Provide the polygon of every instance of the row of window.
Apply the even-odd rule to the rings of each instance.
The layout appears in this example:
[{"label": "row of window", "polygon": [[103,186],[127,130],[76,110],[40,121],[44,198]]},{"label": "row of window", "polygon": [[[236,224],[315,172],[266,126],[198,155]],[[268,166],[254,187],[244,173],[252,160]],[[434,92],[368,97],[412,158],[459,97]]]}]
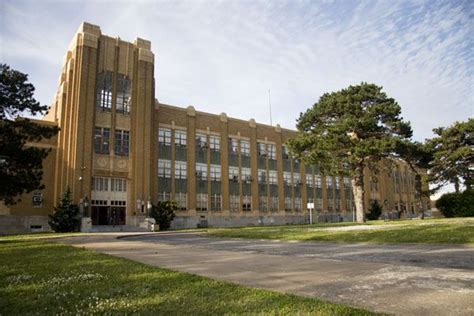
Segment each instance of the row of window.
[{"label": "row of window", "polygon": [[[109,147],[110,139],[110,128],[96,127],[94,135],[94,150],[96,154],[110,154],[110,145]],[[116,129],[115,131],[114,148],[114,154],[120,156],[129,156],[130,144],[130,138],[129,131]]]},{"label": "row of window", "polygon": [[126,192],[127,190],[127,180],[122,178],[118,178],[98,177],[93,177],[92,180],[92,190],[95,191],[103,191],[122,192]]}]

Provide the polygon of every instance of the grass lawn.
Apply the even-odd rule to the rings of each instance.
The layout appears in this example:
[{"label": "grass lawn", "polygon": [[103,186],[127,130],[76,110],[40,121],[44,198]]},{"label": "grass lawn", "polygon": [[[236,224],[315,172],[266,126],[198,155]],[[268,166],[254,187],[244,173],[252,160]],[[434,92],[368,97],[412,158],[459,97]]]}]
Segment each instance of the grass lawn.
[{"label": "grass lawn", "polygon": [[[277,226],[215,229],[209,229],[208,234],[212,236],[264,239],[342,242],[364,242],[387,243],[441,243],[464,244],[474,244],[474,218],[435,219],[391,221],[387,222],[381,221],[370,221],[365,224],[370,226],[365,229],[344,231],[334,229],[343,226],[355,226],[359,224],[347,223],[304,225]],[[384,225],[375,229],[371,229],[370,225]]]},{"label": "grass lawn", "polygon": [[74,247],[44,241],[45,236],[37,235],[0,237],[0,315],[41,314],[169,314],[279,314],[346,315],[371,315],[372,313],[362,310],[325,302],[315,299],[250,288],[188,274],[158,268],[135,262]]}]

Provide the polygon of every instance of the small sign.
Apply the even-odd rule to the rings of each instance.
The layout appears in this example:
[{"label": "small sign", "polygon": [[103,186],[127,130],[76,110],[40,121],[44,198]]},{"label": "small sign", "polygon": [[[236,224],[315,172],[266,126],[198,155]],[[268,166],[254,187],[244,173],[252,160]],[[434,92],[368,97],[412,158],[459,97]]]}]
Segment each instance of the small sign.
[{"label": "small sign", "polygon": [[34,207],[40,207],[42,206],[43,198],[43,194],[39,192],[34,192],[32,198],[32,202]]},{"label": "small sign", "polygon": [[314,209],[314,203],[307,203],[307,209]]}]

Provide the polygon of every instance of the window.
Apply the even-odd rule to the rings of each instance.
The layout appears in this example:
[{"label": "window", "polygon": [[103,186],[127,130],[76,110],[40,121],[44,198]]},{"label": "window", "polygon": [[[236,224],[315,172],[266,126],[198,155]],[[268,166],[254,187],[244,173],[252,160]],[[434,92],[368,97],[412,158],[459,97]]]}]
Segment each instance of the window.
[{"label": "window", "polygon": [[288,172],[284,171],[283,174],[283,180],[285,185],[287,186],[291,186],[292,180],[291,172]]},{"label": "window", "polygon": [[158,177],[167,178],[171,178],[171,162],[170,160],[160,159],[158,161]]},{"label": "window", "polygon": [[207,165],[202,163],[196,163],[196,178],[197,180],[201,180],[206,181],[207,179]]},{"label": "window", "polygon": [[238,167],[234,167],[230,166],[229,169],[229,180],[233,182],[238,182],[239,178],[239,169]]},{"label": "window", "polygon": [[186,147],[187,141],[187,136],[186,131],[179,130],[175,130],[175,145],[181,147]]},{"label": "window", "polygon": [[327,176],[326,179],[326,188],[328,189],[332,189],[333,187],[333,180],[332,176]]},{"label": "window", "polygon": [[340,201],[337,197],[335,200],[335,209],[336,211],[340,211]]},{"label": "window", "polygon": [[114,178],[112,178],[111,181],[111,191],[118,192],[126,192],[127,190],[127,184],[126,179]]},{"label": "window", "polygon": [[345,205],[346,211],[352,211],[352,201],[351,199],[347,199],[346,197],[345,201]]},{"label": "window", "polygon": [[98,74],[97,81],[97,102],[96,107],[104,111],[111,111],[112,105],[112,72],[108,71],[105,71]]},{"label": "window", "polygon": [[242,168],[241,172],[242,176],[242,182],[245,183],[250,183],[252,180],[251,173],[251,169],[249,168]]},{"label": "window", "polygon": [[293,173],[293,185],[296,186],[300,185],[302,184],[301,179],[301,175],[298,173]]},{"label": "window", "polygon": [[159,128],[158,133],[158,141],[161,145],[170,146],[171,144],[171,130],[168,128]]},{"label": "window", "polygon": [[171,193],[169,192],[159,192],[158,195],[158,200],[161,201],[170,201],[171,199]]},{"label": "window", "polygon": [[268,205],[267,196],[259,196],[259,210],[265,212],[268,210],[267,207]]},{"label": "window", "polygon": [[278,211],[278,197],[276,196],[271,196],[270,199],[270,211],[274,212]]},{"label": "window", "polygon": [[241,150],[241,154],[246,156],[250,156],[250,142],[246,140],[241,140],[240,142]]},{"label": "window", "polygon": [[316,198],[316,203],[315,207],[317,211],[321,211],[322,209],[323,204],[322,203],[322,198],[318,197],[320,198]]},{"label": "window", "polygon": [[316,188],[321,188],[322,186],[322,180],[320,175],[315,175],[315,184]]},{"label": "window", "polygon": [[130,114],[131,102],[131,82],[127,75],[119,74],[117,76],[117,88],[116,107],[116,111],[120,113],[126,114]]},{"label": "window", "polygon": [[219,151],[220,149],[220,138],[219,136],[215,136],[211,135],[209,138],[209,141],[210,149],[214,151]]},{"label": "window", "polygon": [[243,197],[242,206],[242,210],[245,211],[251,211],[251,196],[245,195]]},{"label": "window", "polygon": [[95,191],[108,191],[109,183],[109,178],[99,177],[93,177],[92,182],[92,190]]},{"label": "window", "polygon": [[230,144],[229,148],[232,153],[237,154],[238,152],[238,148],[239,144],[237,139],[230,138],[229,146]]},{"label": "window", "polygon": [[373,192],[378,192],[378,182],[373,180],[372,178],[369,182],[370,191]]},{"label": "window", "polygon": [[277,173],[277,171],[271,170],[270,169],[268,173],[269,179],[269,183],[272,184],[277,184],[278,180]]},{"label": "window", "polygon": [[265,184],[266,182],[266,170],[260,169],[258,169],[258,183]]},{"label": "window", "polygon": [[313,176],[310,174],[306,174],[306,183],[307,187],[314,187]]},{"label": "window", "polygon": [[327,201],[327,207],[328,211],[333,211],[334,209],[334,200],[332,198],[328,198]]},{"label": "window", "polygon": [[282,158],[285,159],[289,159],[289,155],[288,148],[286,146],[282,146]]},{"label": "window", "polygon": [[230,195],[230,210],[233,211],[239,211],[240,200],[240,196],[238,195]]},{"label": "window", "polygon": [[199,211],[207,211],[208,195],[205,193],[198,193],[196,197],[197,199],[197,203],[196,210]]},{"label": "window", "polygon": [[276,146],[274,144],[270,144],[267,146],[268,150],[268,155],[269,159],[276,160]]},{"label": "window", "polygon": [[201,149],[204,149],[208,147],[207,139],[207,135],[203,134],[196,134],[196,146]]},{"label": "window", "polygon": [[348,177],[344,177],[343,180],[343,184],[345,189],[349,189],[350,187],[350,178]]},{"label": "window", "polygon": [[292,209],[292,204],[291,197],[285,197],[284,204],[285,202],[285,211],[291,211]]},{"label": "window", "polygon": [[266,144],[262,143],[257,143],[257,152],[258,156],[266,157],[267,155],[267,153]]},{"label": "window", "polygon": [[340,189],[340,183],[339,181],[340,179],[336,177],[335,179],[334,177],[334,181],[335,189],[338,190]]},{"label": "window", "polygon": [[129,131],[123,130],[118,130],[118,128],[115,132],[115,155],[122,156],[129,156]]},{"label": "window", "polygon": [[109,154],[109,148],[110,128],[97,127],[95,128],[94,143],[95,153],[98,154]]},{"label": "window", "polygon": [[211,196],[211,211],[220,211],[221,209],[221,195],[218,195],[214,194],[212,195]]},{"label": "window", "polygon": [[187,194],[182,192],[178,193],[176,193],[175,198],[176,201],[178,205],[178,209],[182,211],[188,210],[187,209]]},{"label": "window", "polygon": [[213,181],[221,181],[221,166],[219,165],[215,165],[211,164],[210,167],[210,180]]},{"label": "window", "polygon": [[302,209],[302,199],[300,197],[296,197],[295,200],[295,211],[301,211]]},{"label": "window", "polygon": [[187,178],[187,174],[186,169],[187,171],[187,166],[186,162],[182,161],[175,161],[175,179],[185,179]]}]

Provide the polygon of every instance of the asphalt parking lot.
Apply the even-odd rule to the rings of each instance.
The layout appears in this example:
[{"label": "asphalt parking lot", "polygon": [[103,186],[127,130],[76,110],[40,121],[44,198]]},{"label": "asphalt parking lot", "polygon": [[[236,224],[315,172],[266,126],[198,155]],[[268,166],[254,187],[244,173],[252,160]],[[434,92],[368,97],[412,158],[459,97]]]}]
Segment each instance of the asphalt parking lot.
[{"label": "asphalt parking lot", "polygon": [[157,266],[256,287],[308,296],[314,296],[331,301],[365,308],[375,311],[401,315],[474,315],[474,248],[460,245],[394,244],[360,244],[320,243],[212,238],[196,233],[169,233],[137,234],[116,233],[84,235],[60,239],[67,243]]}]

